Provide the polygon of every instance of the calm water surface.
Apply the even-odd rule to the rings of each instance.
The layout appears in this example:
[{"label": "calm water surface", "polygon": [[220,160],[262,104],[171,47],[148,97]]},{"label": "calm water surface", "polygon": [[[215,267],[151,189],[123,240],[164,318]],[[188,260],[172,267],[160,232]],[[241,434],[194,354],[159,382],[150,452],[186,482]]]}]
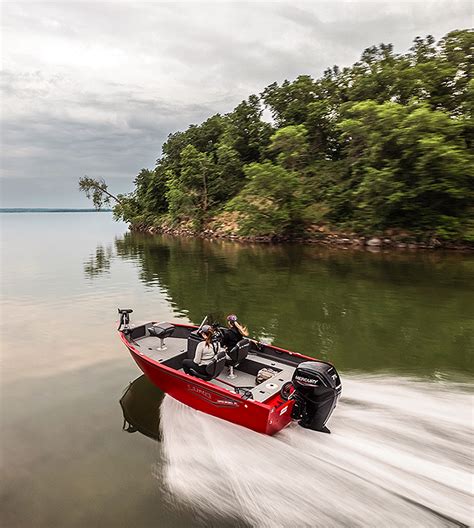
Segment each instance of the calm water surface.
[{"label": "calm water surface", "polygon": [[[1,385],[2,525],[9,527],[156,526],[289,526],[377,526],[385,520],[404,527],[417,518],[419,526],[467,525],[472,511],[466,491],[467,473],[472,466],[472,401],[467,386],[473,375],[474,323],[474,258],[469,255],[429,253],[369,253],[296,246],[245,246],[229,243],[131,235],[107,213],[0,214],[2,241]],[[290,428],[273,440],[202,415],[165,398],[161,407],[161,442],[122,432],[122,411],[118,402],[129,381],[140,374],[115,333],[118,306],[134,308],[134,320],[148,319],[199,322],[207,312],[218,318],[235,311],[255,336],[280,346],[333,361],[343,376],[344,396],[331,422],[332,435],[308,435],[306,430]],[[212,453],[205,464],[195,454],[204,443]],[[373,499],[369,506],[364,499],[369,494]]]}]

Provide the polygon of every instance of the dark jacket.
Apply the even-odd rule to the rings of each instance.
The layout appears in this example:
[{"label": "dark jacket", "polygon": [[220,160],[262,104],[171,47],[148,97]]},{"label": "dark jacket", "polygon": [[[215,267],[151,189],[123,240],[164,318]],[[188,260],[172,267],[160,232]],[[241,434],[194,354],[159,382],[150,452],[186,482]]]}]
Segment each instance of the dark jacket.
[{"label": "dark jacket", "polygon": [[232,327],[230,328],[222,329],[223,336],[222,343],[227,349],[229,351],[234,348],[237,343],[244,338],[236,327]]}]

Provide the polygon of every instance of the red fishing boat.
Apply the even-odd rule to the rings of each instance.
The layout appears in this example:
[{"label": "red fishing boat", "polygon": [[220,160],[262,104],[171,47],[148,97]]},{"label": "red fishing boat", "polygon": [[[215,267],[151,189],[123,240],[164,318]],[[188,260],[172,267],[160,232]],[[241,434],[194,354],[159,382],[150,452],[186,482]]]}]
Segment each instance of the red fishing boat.
[{"label": "red fishing boat", "polygon": [[[130,309],[118,309],[121,319],[119,329],[120,337],[139,367],[152,383],[177,400],[195,409],[265,434],[273,435],[294,420],[304,427],[319,431],[329,432],[326,423],[335,407],[341,392],[341,382],[337,371],[331,364],[273,346],[244,338],[230,351],[219,350],[206,368],[206,374],[187,375],[182,369],[182,361],[187,358],[193,358],[197,344],[202,340],[200,330],[205,321],[199,327],[187,324],[150,322],[134,325],[130,323]],[[220,332],[216,325],[216,336]]]}]

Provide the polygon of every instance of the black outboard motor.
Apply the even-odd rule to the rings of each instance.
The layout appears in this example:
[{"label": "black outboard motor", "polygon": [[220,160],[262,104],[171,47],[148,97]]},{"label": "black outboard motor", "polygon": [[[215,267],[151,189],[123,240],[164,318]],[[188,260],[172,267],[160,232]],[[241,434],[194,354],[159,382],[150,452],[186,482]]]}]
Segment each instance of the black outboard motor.
[{"label": "black outboard motor", "polygon": [[293,408],[292,417],[297,420],[302,427],[324,432],[330,432],[325,426],[336,405],[342,389],[342,385],[338,374],[335,368],[330,364],[318,361],[307,361],[299,364],[294,373],[292,379],[292,383],[295,390],[291,397],[296,400]]}]

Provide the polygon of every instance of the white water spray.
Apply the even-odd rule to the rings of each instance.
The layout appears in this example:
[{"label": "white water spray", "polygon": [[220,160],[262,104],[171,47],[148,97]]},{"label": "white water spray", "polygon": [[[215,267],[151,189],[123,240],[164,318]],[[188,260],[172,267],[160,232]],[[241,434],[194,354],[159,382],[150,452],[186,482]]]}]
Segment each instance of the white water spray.
[{"label": "white water spray", "polygon": [[294,424],[271,438],[190,409],[169,397],[165,398],[161,408],[162,443],[165,461],[163,477],[174,499],[188,503],[202,518],[219,516],[239,519],[246,525],[259,528],[356,526],[371,527],[390,526],[405,527],[471,526],[473,521],[472,475],[473,461],[473,398],[462,387],[394,378],[368,377],[343,379],[343,395],[329,423],[332,433],[328,435],[306,430]]}]

